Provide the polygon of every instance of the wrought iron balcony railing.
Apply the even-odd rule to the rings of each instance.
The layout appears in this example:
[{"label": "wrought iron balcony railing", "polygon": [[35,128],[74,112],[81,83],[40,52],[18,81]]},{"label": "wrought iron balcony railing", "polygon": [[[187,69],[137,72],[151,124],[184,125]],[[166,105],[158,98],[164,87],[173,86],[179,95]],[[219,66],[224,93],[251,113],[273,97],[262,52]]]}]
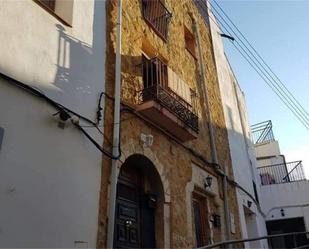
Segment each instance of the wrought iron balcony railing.
[{"label": "wrought iron balcony railing", "polygon": [[159,36],[165,40],[167,39],[169,22],[172,15],[161,1],[162,0],[142,0],[142,9],[143,17]]},{"label": "wrought iron balcony railing", "polygon": [[[143,57],[142,70],[143,81],[144,87],[139,93],[139,104],[141,104],[151,100],[156,102],[165,108],[183,122],[186,126],[191,128],[193,131],[198,132],[198,117],[196,113],[195,102],[196,104],[196,97],[193,91],[189,97],[191,103],[187,101],[177,93],[173,91],[169,88],[169,80],[168,71],[170,71],[167,66],[167,65],[157,58],[150,59],[150,60]],[[191,91],[187,89],[186,92]]]},{"label": "wrought iron balcony railing", "polygon": [[252,142],[255,144],[259,144],[264,142],[273,141],[274,139],[274,137],[272,127],[272,123],[270,119],[269,121],[265,121],[251,126],[252,134]]},{"label": "wrought iron balcony railing", "polygon": [[296,161],[294,162],[293,162],[278,164],[260,167],[258,168],[261,179],[262,186],[263,185],[267,185],[292,182],[306,180],[302,164],[302,161]]}]

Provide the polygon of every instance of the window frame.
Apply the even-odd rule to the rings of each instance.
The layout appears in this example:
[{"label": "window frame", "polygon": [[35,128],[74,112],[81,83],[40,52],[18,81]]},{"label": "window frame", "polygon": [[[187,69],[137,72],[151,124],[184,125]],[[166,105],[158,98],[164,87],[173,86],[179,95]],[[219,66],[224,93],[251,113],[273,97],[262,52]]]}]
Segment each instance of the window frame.
[{"label": "window frame", "polygon": [[55,10],[56,0],[38,0],[39,2],[47,8],[54,12]]},{"label": "window frame", "polygon": [[[209,244],[210,227],[209,224],[209,213],[207,199],[205,196],[200,195],[196,193],[193,193],[192,198],[192,208],[194,220],[194,227],[196,242],[196,247],[205,246]],[[197,230],[196,223],[195,204],[193,203],[197,203],[199,208],[200,221],[201,227],[200,235],[201,239],[201,245],[197,240]]]},{"label": "window frame", "polygon": [[57,14],[56,13],[55,11],[56,3],[57,0],[53,0],[54,2],[54,8],[52,9],[45,4],[44,4],[42,0],[32,0],[36,3],[50,14],[63,24],[69,27],[72,27],[72,25],[70,24],[62,18]]},{"label": "window frame", "polygon": [[[185,26],[184,27],[184,34],[185,46],[186,50],[190,53],[195,60],[197,60],[196,49],[196,39],[193,33]],[[191,47],[192,45],[193,47],[193,48]]]}]

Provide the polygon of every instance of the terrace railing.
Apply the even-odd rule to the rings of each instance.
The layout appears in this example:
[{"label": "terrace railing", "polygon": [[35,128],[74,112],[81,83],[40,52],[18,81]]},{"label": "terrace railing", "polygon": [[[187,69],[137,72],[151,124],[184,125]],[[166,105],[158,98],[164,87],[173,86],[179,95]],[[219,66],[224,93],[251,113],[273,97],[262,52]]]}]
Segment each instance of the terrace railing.
[{"label": "terrace railing", "polygon": [[[289,244],[289,246],[283,248],[290,248],[294,249],[309,248],[309,242],[307,238],[308,238],[309,232],[304,231],[302,232],[296,232],[277,234],[251,238],[235,240],[222,241],[222,242],[212,244],[197,248],[200,249],[222,249],[227,248],[231,249],[238,248],[244,248],[244,243],[247,242],[254,242],[263,241],[263,242],[268,244],[270,249],[271,248],[278,249],[282,249],[282,243],[278,243],[278,240],[283,242]],[[253,247],[256,248],[258,247]]]},{"label": "terrace railing", "polygon": [[270,119],[269,121],[265,121],[251,126],[252,134],[252,142],[255,144],[257,144],[274,140],[274,137],[272,127],[272,123]]},{"label": "terrace railing", "polygon": [[260,174],[261,180],[262,185],[267,185],[292,182],[306,180],[302,164],[302,161],[296,161],[294,162],[293,162],[278,164],[260,167],[258,169]]}]

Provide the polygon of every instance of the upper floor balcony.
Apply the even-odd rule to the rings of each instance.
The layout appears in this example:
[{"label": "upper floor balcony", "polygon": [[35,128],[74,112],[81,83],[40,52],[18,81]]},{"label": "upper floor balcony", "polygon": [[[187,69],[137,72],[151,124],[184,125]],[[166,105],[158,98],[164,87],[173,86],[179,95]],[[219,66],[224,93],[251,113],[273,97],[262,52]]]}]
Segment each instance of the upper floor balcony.
[{"label": "upper floor balcony", "polygon": [[162,128],[167,131],[175,137],[184,142],[196,138],[198,133],[198,117],[196,113],[196,93],[163,62],[159,58],[148,59],[145,56],[141,65],[142,69],[143,89],[139,92],[138,103],[139,105],[137,109],[140,113]]},{"label": "upper floor balcony", "polygon": [[275,140],[274,137],[272,128],[272,124],[271,120],[270,120],[255,124],[251,126],[252,134],[252,141],[255,145],[267,142],[273,141]]},{"label": "upper floor balcony", "polygon": [[296,161],[294,162],[293,162],[278,164],[260,167],[258,168],[261,179],[262,186],[263,185],[267,185],[283,183],[287,183],[306,180],[306,179],[303,168],[302,161]]},{"label": "upper floor balcony", "polygon": [[145,20],[151,27],[162,39],[166,41],[167,40],[168,30],[168,26],[172,15],[171,14],[165,6],[162,0],[142,0],[142,10],[143,16]]}]

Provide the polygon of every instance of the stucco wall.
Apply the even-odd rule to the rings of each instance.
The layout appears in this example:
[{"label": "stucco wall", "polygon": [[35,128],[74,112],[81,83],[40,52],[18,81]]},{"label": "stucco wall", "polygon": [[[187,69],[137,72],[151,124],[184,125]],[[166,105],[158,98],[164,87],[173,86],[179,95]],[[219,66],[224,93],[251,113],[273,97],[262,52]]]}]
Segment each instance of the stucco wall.
[{"label": "stucco wall", "polygon": [[278,142],[278,141],[273,140],[275,141],[270,141],[255,145],[256,155],[258,158],[261,157],[266,157],[277,156],[281,154]]},{"label": "stucco wall", "polygon": [[[210,25],[216,65],[225,119],[228,132],[229,146],[231,154],[232,164],[235,180],[243,188],[254,197],[253,180],[256,184],[258,196],[260,196],[260,179],[256,168],[257,164],[253,145],[250,140],[250,126],[247,113],[245,97],[239,85],[227,58],[224,52],[224,48],[220,31],[218,27],[214,22],[215,19],[212,13],[208,13],[212,16],[210,19]],[[264,219],[256,205],[249,196],[240,189],[237,189],[237,196],[238,205],[242,234],[243,238],[263,236],[267,233]],[[244,212],[244,207],[248,208],[252,212],[252,216],[249,221]],[[261,241],[257,242],[261,248],[267,248],[267,243]],[[246,248],[254,248],[255,244],[245,243]],[[248,207],[248,200],[252,203],[252,207]]]},{"label": "stucco wall", "polygon": [[[309,200],[308,196],[309,190],[309,181],[300,181],[298,182],[294,182],[279,184],[268,185],[262,186],[261,191],[262,197],[263,209],[266,215],[267,215],[266,220],[272,220],[285,219],[299,217],[304,217],[307,231],[309,231]],[[281,209],[285,210],[284,211],[284,216],[281,215]]]},{"label": "stucco wall", "polygon": [[[64,247],[68,248],[79,247],[96,247],[96,239],[99,198],[101,154],[76,128],[69,124],[63,129],[58,128],[58,118],[52,115],[57,111],[40,99],[23,91],[1,77],[0,82],[0,125],[5,131],[0,157],[0,198],[1,202],[0,223],[0,247]],[[1,1],[0,31],[0,72],[42,91],[47,96],[78,113],[95,121],[99,94],[104,91],[105,61],[105,1],[75,1],[72,10],[73,16],[72,27],[66,27],[34,1]],[[98,142],[102,143],[102,136],[92,128],[87,128]],[[80,245],[78,241],[85,242]]]}]

